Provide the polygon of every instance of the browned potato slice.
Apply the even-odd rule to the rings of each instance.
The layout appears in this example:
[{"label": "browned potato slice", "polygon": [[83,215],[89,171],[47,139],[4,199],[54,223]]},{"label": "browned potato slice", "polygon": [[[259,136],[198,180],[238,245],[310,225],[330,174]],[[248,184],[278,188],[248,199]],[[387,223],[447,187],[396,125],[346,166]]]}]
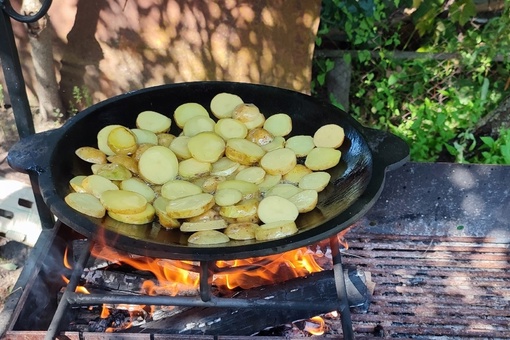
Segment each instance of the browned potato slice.
[{"label": "browned potato slice", "polygon": [[262,225],[256,229],[255,235],[256,239],[261,241],[278,239],[286,237],[294,234],[298,232],[297,226],[293,220],[282,220],[280,221],[276,221]]},{"label": "browned potato slice", "polygon": [[176,155],[168,148],[156,145],[149,148],[142,154],[138,163],[140,176],[152,184],[163,184],[170,180],[174,179],[177,176],[179,164]]},{"label": "browned potato slice", "polygon": [[264,121],[258,126],[249,127],[247,126],[253,124],[253,122],[257,122],[260,120],[260,116],[264,117],[260,112],[259,108],[255,104],[244,103],[237,105],[234,109],[232,113],[232,118],[238,120],[243,123],[250,129],[257,127],[262,126]]},{"label": "browned potato slice", "polygon": [[338,125],[334,124],[326,124],[328,125],[321,126],[315,133],[313,137],[314,143],[317,147],[336,148],[340,147],[343,142],[345,136],[344,129]]},{"label": "browned potato slice", "polygon": [[267,190],[265,196],[279,196],[287,199],[296,194],[303,190],[302,189],[293,184],[287,183],[280,183]]},{"label": "browned potato slice", "polygon": [[296,194],[290,197],[288,200],[295,204],[298,209],[299,213],[304,213],[308,212],[312,210],[316,207],[318,200],[318,194],[316,190],[309,189],[307,190],[303,190]]},{"label": "browned potato slice", "polygon": [[267,223],[284,220],[291,221],[295,221],[299,214],[298,207],[297,209],[296,205],[287,199],[279,196],[269,196],[262,199],[259,204],[257,212],[258,216],[262,222]]},{"label": "browned potato slice", "polygon": [[190,138],[188,142],[188,148],[193,158],[199,161],[213,163],[219,160],[223,155],[225,151],[225,142],[220,136],[213,132],[202,132]]},{"label": "browned potato slice", "polygon": [[260,146],[263,146],[268,144],[272,142],[273,141],[275,136],[268,131],[261,127],[259,127],[249,131],[246,137],[246,139],[250,140],[250,141],[255,143]]},{"label": "browned potato slice", "polygon": [[248,200],[242,201],[234,205],[226,206],[222,206],[219,211],[220,215],[227,218],[239,219],[240,218],[251,217],[257,214],[257,209],[259,202],[255,199]]},{"label": "browned potato slice", "polygon": [[297,185],[303,176],[304,176],[313,172],[312,171],[304,165],[302,164],[297,164],[295,167],[283,176],[283,181],[287,183],[291,183]]},{"label": "browned potato slice", "polygon": [[86,192],[91,194],[98,198],[100,197],[103,191],[110,190],[118,190],[119,188],[110,180],[104,177],[97,175],[91,175],[82,180],[82,186],[86,191]]},{"label": "browned potato slice", "polygon": [[198,186],[190,182],[182,180],[175,179],[167,182],[161,187],[161,195],[166,198],[170,200],[174,200],[180,198],[188,196],[196,195],[197,194],[202,193],[202,189]]},{"label": "browned potato slice", "polygon": [[285,136],[289,134],[292,130],[292,121],[290,116],[284,113],[280,113],[269,116],[265,121],[263,127],[274,136]]},{"label": "browned potato slice", "polygon": [[239,168],[240,164],[231,160],[227,157],[222,157],[217,161],[212,164],[211,175],[220,176],[228,176],[232,174]]},{"label": "browned potato slice", "polygon": [[181,105],[175,109],[174,114],[174,120],[177,126],[182,129],[187,121],[192,118],[196,116],[202,116],[209,117],[209,113],[201,104],[195,103],[189,102],[191,103],[186,103]]},{"label": "browned potato slice", "polygon": [[[134,154],[131,156],[135,162],[139,162],[141,156],[145,151],[155,145],[151,144],[142,144],[140,145],[139,145]],[[137,165],[138,167],[138,164]]]},{"label": "browned potato slice", "polygon": [[130,131],[134,134],[136,138],[136,142],[138,145],[143,144],[148,144],[157,145],[158,143],[158,139],[157,135],[153,132],[148,130],[138,129],[131,129]]},{"label": "browned potato slice", "polygon": [[156,195],[153,189],[145,182],[139,178],[133,177],[122,181],[118,187],[122,190],[132,191],[138,193],[145,197],[149,203],[155,200]]},{"label": "browned potato slice", "polygon": [[201,214],[187,219],[186,218],[187,222],[195,222],[212,220],[216,220],[221,219],[221,217],[218,212],[215,208],[215,206],[212,206],[214,207]]},{"label": "browned potato slice", "polygon": [[193,232],[209,230],[219,230],[227,228],[227,223],[222,219],[214,219],[212,220],[206,220],[194,222],[183,222],[180,227],[181,232]]},{"label": "browned potato slice", "polygon": [[187,159],[191,158],[191,154],[188,147],[188,144],[190,137],[182,135],[183,136],[178,136],[171,142],[169,147],[176,155],[180,160]]},{"label": "browned potato slice", "polygon": [[135,174],[138,174],[138,165],[137,161],[133,158],[129,156],[125,155],[113,155],[107,157],[107,160],[112,163],[116,164],[120,164],[122,165],[130,171]]},{"label": "browned potato slice", "polygon": [[93,173],[97,175],[101,176],[113,181],[121,181],[132,177],[132,174],[127,168],[120,164],[114,163],[110,163],[106,164],[94,164]]},{"label": "browned potato slice", "polygon": [[77,193],[71,193],[64,197],[65,201],[70,207],[79,212],[92,217],[98,218],[102,218],[105,214],[105,208],[97,198],[91,194],[87,193]]},{"label": "browned potato slice", "polygon": [[259,225],[255,223],[246,222],[241,223],[235,223],[229,224],[227,228],[223,231],[230,239],[235,240],[249,240],[255,238],[255,232]]},{"label": "browned potato slice", "polygon": [[224,206],[229,206],[234,205],[241,201],[243,197],[243,195],[239,190],[231,188],[223,188],[225,189],[220,189],[218,190],[214,193],[215,199],[216,204],[221,207]]},{"label": "browned potato slice", "polygon": [[257,184],[261,183],[263,181],[266,174],[265,170],[263,168],[256,166],[252,166],[239,171],[235,176],[235,180],[240,180],[252,183]]},{"label": "browned potato slice", "polygon": [[305,157],[315,146],[312,136],[304,135],[297,135],[291,137],[287,139],[285,143],[285,147],[293,150],[297,157]]},{"label": "browned potato slice", "polygon": [[215,230],[206,230],[204,231],[199,231],[194,233],[188,238],[188,242],[192,244],[203,245],[210,245],[226,243],[231,240],[223,233],[219,231]]},{"label": "browned potato slice", "polygon": [[307,156],[305,160],[305,166],[314,171],[318,171],[325,170],[331,168],[335,166],[339,163],[341,156],[341,152],[337,149],[326,147],[317,147],[312,150]]},{"label": "browned potato slice", "polygon": [[243,100],[238,96],[234,94],[228,93],[220,93],[215,95],[211,101],[210,106],[211,111],[213,115],[219,119],[231,117],[234,110],[237,106],[243,103]]},{"label": "browned potato slice", "polygon": [[105,190],[101,195],[99,199],[107,211],[111,211],[115,213],[122,214],[135,214],[143,212],[145,210],[148,203],[146,198],[140,194],[132,191],[122,190]]},{"label": "browned potato slice", "polygon": [[246,125],[239,121],[231,118],[224,118],[217,121],[214,128],[214,132],[216,133],[225,140],[233,138],[244,138],[247,136],[248,132]]},{"label": "browned potato slice", "polygon": [[102,151],[93,147],[84,146],[79,148],[75,151],[75,154],[81,159],[89,163],[98,164],[103,164],[107,163],[107,158],[106,154]]},{"label": "browned potato slice", "polygon": [[275,136],[273,140],[269,143],[261,146],[263,150],[267,152],[272,151],[278,149],[284,148],[285,146],[285,141],[284,137],[279,136]]},{"label": "browned potato slice", "polygon": [[300,181],[298,185],[300,189],[310,189],[315,190],[318,192],[322,191],[328,184],[332,176],[328,173],[323,171],[316,171],[304,176]]},{"label": "browned potato slice", "polygon": [[107,144],[110,149],[116,154],[124,154],[126,155],[134,153],[138,147],[135,135],[126,127],[121,126],[113,129],[108,135],[107,140]]},{"label": "browned potato slice", "polygon": [[202,191],[208,193],[214,193],[217,189],[218,184],[226,180],[226,177],[222,176],[208,176],[206,177],[202,177],[194,180],[193,183],[201,187]]},{"label": "browned potato slice", "polygon": [[282,175],[280,174],[271,175],[266,173],[266,174],[263,181],[262,182],[258,184],[259,190],[262,192],[266,192],[276,185],[279,184],[282,178]]},{"label": "browned potato slice", "polygon": [[172,134],[168,133],[160,133],[158,134],[157,135],[157,144],[162,146],[169,147],[172,141],[177,137]]},{"label": "browned potato slice", "polygon": [[225,154],[228,158],[240,164],[247,165],[252,165],[258,163],[263,156],[264,156],[265,152],[260,146],[250,141],[243,139],[234,138],[227,140]]},{"label": "browned potato slice", "polygon": [[187,120],[183,128],[183,133],[185,136],[192,137],[202,132],[213,132],[215,125],[215,121],[208,116],[196,116]]},{"label": "browned potato slice", "polygon": [[142,224],[146,224],[152,222],[155,216],[155,208],[151,204],[147,204],[145,208],[142,212],[131,214],[126,214],[118,213],[108,210],[107,213],[110,217],[116,220],[124,223],[141,225]]},{"label": "browned potato slice", "polygon": [[210,194],[206,193],[203,193],[195,195],[189,196],[170,201],[166,208],[166,211],[169,216],[175,218],[189,218],[200,215],[210,209],[214,204],[214,196]]},{"label": "browned potato slice", "polygon": [[156,134],[161,133],[165,133],[170,130],[171,124],[171,119],[163,114],[153,111],[147,110],[139,113],[136,120],[136,124],[137,128],[145,130],[151,131]]},{"label": "browned potato slice", "polygon": [[178,166],[178,173],[183,179],[190,180],[201,177],[206,176],[210,173],[212,167],[211,163],[207,162],[201,162],[193,158],[189,158],[180,162]]},{"label": "browned potato slice", "polygon": [[69,182],[71,187],[74,191],[78,193],[83,193],[87,191],[83,188],[82,181],[88,176],[83,175],[79,175],[72,178]]},{"label": "browned potato slice", "polygon": [[217,186],[217,190],[225,189],[226,188],[230,188],[235,189],[239,191],[243,194],[243,199],[259,198],[259,188],[256,184],[240,180],[225,180],[227,181],[220,182]]},{"label": "browned potato slice", "polygon": [[290,149],[283,148],[271,151],[267,153],[262,157],[260,161],[260,165],[267,173],[272,174],[279,174],[284,175],[290,171],[295,167],[297,163],[297,159],[295,153]]},{"label": "browned potato slice", "polygon": [[99,131],[97,135],[97,139],[98,149],[102,151],[107,155],[110,156],[115,154],[108,145],[108,136],[113,129],[120,127],[122,127],[121,125],[117,125],[113,124],[115,125],[108,125],[104,127]]},{"label": "browned potato slice", "polygon": [[153,207],[154,207],[156,212],[156,216],[158,217],[159,222],[162,227],[170,229],[171,228],[175,228],[179,227],[181,223],[180,222],[179,220],[171,217],[166,213],[166,206],[168,205],[169,201],[169,200],[161,196],[155,199],[153,203]]}]

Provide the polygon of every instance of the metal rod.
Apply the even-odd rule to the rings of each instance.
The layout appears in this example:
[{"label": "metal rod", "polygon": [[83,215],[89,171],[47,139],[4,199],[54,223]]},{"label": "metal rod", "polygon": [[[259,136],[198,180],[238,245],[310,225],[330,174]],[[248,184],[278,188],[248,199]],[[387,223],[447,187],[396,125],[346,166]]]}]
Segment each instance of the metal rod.
[{"label": "metal rod", "polygon": [[340,312],[343,335],[343,339],[348,340],[354,340],[354,335],[351,316],[344,274],[344,270],[342,264],[339,241],[337,235],[330,237],[330,245],[332,253],[333,261],[333,268],[337,293],[339,299],[340,305],[339,313]]},{"label": "metal rod", "polygon": [[82,274],[84,269],[85,264],[88,260],[93,244],[90,240],[87,240],[86,247],[83,248],[83,251],[78,260],[74,265],[73,271],[71,275],[70,280],[55,313],[45,336],[45,340],[51,340],[55,338],[60,329],[60,324],[66,313],[70,304],[68,298],[75,290],[79,283]]},{"label": "metal rod", "polygon": [[212,283],[211,265],[210,261],[200,261],[200,276],[199,285],[200,297],[203,302],[207,302],[211,301],[212,297],[211,289]]}]

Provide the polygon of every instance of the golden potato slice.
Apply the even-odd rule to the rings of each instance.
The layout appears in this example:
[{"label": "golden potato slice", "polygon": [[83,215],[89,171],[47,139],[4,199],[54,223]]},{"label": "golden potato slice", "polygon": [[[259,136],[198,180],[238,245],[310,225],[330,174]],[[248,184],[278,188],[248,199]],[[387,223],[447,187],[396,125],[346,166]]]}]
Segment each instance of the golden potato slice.
[{"label": "golden potato slice", "polygon": [[248,200],[242,201],[234,205],[220,207],[219,214],[224,217],[236,219],[250,217],[257,215],[257,208],[260,202],[256,199],[252,199]]},{"label": "golden potato slice", "polygon": [[185,136],[192,137],[202,132],[213,132],[215,127],[215,121],[208,116],[196,116],[187,120],[183,128],[183,133]]},{"label": "golden potato slice", "polygon": [[130,131],[134,134],[136,138],[136,142],[138,145],[143,144],[148,144],[157,145],[158,143],[158,139],[157,135],[153,132],[148,130],[138,129],[130,129]]},{"label": "golden potato slice", "polygon": [[285,146],[285,141],[284,137],[278,136],[277,136],[269,143],[261,146],[263,150],[267,152],[272,151],[278,149],[284,148]]},{"label": "golden potato slice", "polygon": [[226,177],[222,176],[205,176],[207,177],[202,177],[194,180],[193,183],[197,185],[201,188],[203,192],[210,193],[214,193],[217,189],[218,184],[226,180]]},{"label": "golden potato slice", "polygon": [[79,192],[74,192],[76,193],[71,193],[65,196],[64,200],[70,207],[79,212],[92,217],[98,218],[102,218],[105,214],[105,208],[101,203],[98,198],[91,194],[87,193]]},{"label": "golden potato slice", "polygon": [[284,183],[289,183],[297,185],[301,179],[303,177],[308,174],[312,173],[312,170],[311,170],[304,165],[302,164],[297,164],[294,168],[284,175],[282,179]]},{"label": "golden potato slice", "polygon": [[273,187],[266,191],[265,196],[279,196],[287,199],[303,190],[295,185],[290,183],[280,183],[273,186]]},{"label": "golden potato slice", "polygon": [[235,176],[235,180],[240,180],[252,183],[257,184],[261,183],[264,179],[266,172],[263,168],[256,166],[251,166],[253,167],[248,167],[239,171]]},{"label": "golden potato slice", "polygon": [[239,168],[240,164],[236,162],[233,161],[227,157],[222,157],[217,161],[212,164],[211,175],[220,176],[228,176],[232,174]]},{"label": "golden potato slice", "polygon": [[213,163],[219,160],[223,155],[225,151],[225,141],[220,136],[213,132],[202,132],[190,138],[188,142],[188,148],[193,158],[199,161]]},{"label": "golden potato slice", "polygon": [[[132,157],[125,155],[113,155],[106,157],[108,161],[114,164],[118,164],[122,165],[134,174],[138,174],[138,164],[136,160]],[[135,153],[136,155],[136,150]]]},{"label": "golden potato slice", "polygon": [[175,109],[173,117],[175,122],[178,127],[182,129],[187,121],[192,118],[196,116],[200,116],[209,117],[209,113],[201,104],[197,103],[189,102],[191,103],[186,103],[179,106]]},{"label": "golden potato slice", "polygon": [[161,188],[161,196],[162,196],[170,200],[174,200],[180,198],[194,195],[202,193],[202,189],[198,186],[190,182],[183,180],[176,179],[166,182]]},{"label": "golden potato slice", "polygon": [[192,234],[188,239],[188,243],[200,245],[210,245],[226,243],[231,240],[223,233],[219,231],[215,230],[206,230],[204,231],[199,231]]},{"label": "golden potato slice", "polygon": [[89,163],[98,164],[103,164],[107,163],[107,158],[106,154],[102,151],[93,147],[84,146],[77,149],[76,148],[75,154],[81,159]]},{"label": "golden potato slice", "polygon": [[207,162],[201,162],[193,158],[189,158],[180,162],[178,165],[178,173],[183,179],[190,180],[209,175],[212,167],[211,163]]},{"label": "golden potato slice", "polygon": [[234,94],[223,92],[225,93],[219,93],[213,97],[210,103],[210,109],[213,115],[219,119],[223,118],[227,118],[231,117],[234,109],[239,105],[243,103],[243,100],[238,96]]},{"label": "golden potato slice", "polygon": [[249,130],[248,135],[247,133],[246,139],[250,140],[250,141],[255,143],[260,146],[263,146],[268,144],[272,142],[273,141],[275,136],[268,131],[261,127],[260,127],[253,129]]},{"label": "golden potato slice", "polygon": [[329,173],[322,171],[316,171],[304,176],[300,181],[298,185],[300,189],[310,189],[314,190],[318,192],[322,191],[329,183],[331,176]]},{"label": "golden potato slice", "polygon": [[194,195],[181,198],[174,200],[170,200],[166,208],[166,211],[169,216],[175,218],[189,218],[200,215],[210,209],[214,204],[214,196],[205,192],[200,194]]},{"label": "golden potato slice", "polygon": [[149,148],[141,155],[138,165],[139,169],[139,173],[142,178],[153,184],[163,184],[170,180],[175,179],[178,173],[179,165],[176,155],[168,148],[157,145]]},{"label": "golden potato slice", "polygon": [[[139,162],[140,159],[142,154],[148,149],[154,146],[153,144],[142,144],[140,145],[139,145],[134,154],[131,156],[135,162]],[[138,164],[137,165],[138,167]]]},{"label": "golden potato slice", "polygon": [[214,207],[201,214],[190,218],[186,219],[187,222],[195,222],[213,220],[217,220],[222,218],[220,217],[219,212],[215,209],[215,205]]},{"label": "golden potato slice", "polygon": [[249,240],[255,238],[255,232],[259,225],[255,223],[245,222],[241,223],[235,223],[229,224],[227,228],[223,231],[225,235],[227,235],[230,239],[235,240]]},{"label": "golden potato slice", "polygon": [[104,127],[98,132],[97,137],[97,141],[98,149],[105,153],[108,157],[115,154],[108,145],[108,136],[113,129],[123,126],[115,124],[113,125],[108,125]]},{"label": "golden potato slice", "polygon": [[110,149],[116,154],[122,154],[126,155],[134,153],[138,147],[135,135],[128,128],[121,126],[113,129],[108,135],[107,140],[107,144]]},{"label": "golden potato slice", "polygon": [[139,113],[136,120],[136,124],[137,128],[150,131],[156,134],[161,133],[165,133],[170,130],[171,124],[171,119],[168,117],[160,113],[155,111],[148,110]]},{"label": "golden potato slice", "polygon": [[279,184],[282,178],[282,175],[280,174],[271,175],[266,173],[266,174],[263,181],[262,182],[258,184],[259,190],[262,192],[266,192],[276,185]]},{"label": "golden potato slice", "polygon": [[188,144],[190,137],[182,135],[181,136],[177,136],[170,144],[169,149],[173,151],[180,160],[188,159],[192,157],[188,147]]},{"label": "golden potato slice", "polygon": [[217,186],[217,190],[228,188],[236,189],[242,193],[244,199],[259,198],[259,188],[256,184],[240,180],[233,180],[227,180],[220,182]]},{"label": "golden potato slice", "polygon": [[172,134],[168,133],[158,133],[157,136],[157,144],[162,146],[169,147],[172,142],[172,141],[177,137]]},{"label": "golden potato slice", "polygon": [[247,136],[248,132],[246,125],[239,121],[231,118],[224,118],[217,121],[214,128],[214,132],[216,133],[225,140],[233,138],[244,138]]},{"label": "golden potato slice", "polygon": [[276,221],[262,225],[256,229],[255,233],[255,237],[257,240],[264,241],[278,239],[286,237],[294,234],[298,232],[297,226],[293,220],[283,220],[279,221]]},{"label": "golden potato slice", "polygon": [[252,165],[258,163],[263,156],[264,156],[265,152],[260,146],[252,142],[245,139],[234,138],[227,140],[226,144],[225,155],[231,160],[244,165]]},{"label": "golden potato slice", "polygon": [[259,114],[259,115],[255,117],[255,119],[251,121],[245,122],[244,123],[248,129],[249,130],[257,128],[262,127],[264,123],[266,118],[265,117],[263,114]]},{"label": "golden potato slice", "polygon": [[257,212],[258,216],[262,222],[267,223],[284,220],[289,221],[295,221],[299,214],[298,207],[297,209],[296,205],[287,199],[279,196],[267,196],[260,201]]},{"label": "golden potato slice", "polygon": [[214,195],[216,204],[221,207],[224,206],[229,206],[234,205],[241,201],[243,197],[243,195],[239,190],[231,188],[223,188],[225,189],[220,189],[215,191]]},{"label": "golden potato slice", "polygon": [[318,171],[325,170],[331,168],[335,166],[339,163],[341,156],[341,152],[340,150],[327,147],[315,147],[306,157],[305,162],[305,166],[314,171]]},{"label": "golden potato slice", "polygon": [[286,140],[285,144],[285,148],[292,149],[295,153],[297,157],[304,157],[308,155],[308,154],[315,146],[312,136],[304,135],[297,135],[291,137]]},{"label": "golden potato slice", "polygon": [[288,200],[295,204],[298,209],[299,213],[304,213],[308,212],[312,210],[316,207],[318,200],[318,194],[316,190],[309,189],[303,190],[296,194],[290,197]]},{"label": "golden potato slice", "polygon": [[134,224],[138,225],[150,223],[154,220],[155,214],[155,208],[151,204],[147,204],[144,210],[138,213],[131,214],[127,214],[117,213],[107,209],[107,214],[112,218],[118,221],[129,224]]},{"label": "golden potato slice", "polygon": [[268,152],[262,157],[260,161],[260,165],[267,173],[272,174],[279,174],[284,175],[290,171],[295,167],[297,163],[297,159],[295,153],[291,149],[281,148]]},{"label": "golden potato slice", "polygon": [[118,187],[122,190],[132,191],[138,193],[145,197],[150,204],[155,199],[156,195],[153,189],[144,181],[139,178],[134,178],[134,177],[122,181]]},{"label": "golden potato slice", "polygon": [[222,219],[214,219],[212,220],[206,220],[194,222],[183,222],[180,227],[181,232],[193,232],[209,230],[219,230],[227,228],[227,223]]},{"label": "golden potato slice", "polygon": [[169,200],[161,196],[155,199],[153,203],[153,207],[155,208],[156,215],[161,226],[168,229],[175,228],[179,227],[181,223],[179,220],[171,217],[166,213],[166,207],[169,202]]},{"label": "golden potato slice", "polygon": [[274,136],[285,136],[289,134],[292,130],[292,121],[291,117],[287,114],[283,113],[279,113],[270,116],[266,119],[263,126],[265,130],[266,130]]},{"label": "golden potato slice", "polygon": [[114,163],[109,163],[107,164],[94,164],[94,168],[92,170],[94,174],[101,176],[113,181],[121,181],[132,177],[132,173],[124,166],[120,164]]},{"label": "golden potato slice", "polygon": [[83,179],[82,183],[82,187],[86,190],[86,192],[91,194],[96,197],[99,198],[104,191],[109,190],[119,190],[118,186],[116,185],[110,180],[104,177],[97,175],[90,175]]},{"label": "golden potato slice", "polygon": [[87,176],[83,175],[79,175],[74,177],[68,182],[73,190],[78,193],[83,193],[87,192],[83,187],[82,183],[83,181]]},{"label": "golden potato slice", "polygon": [[[232,118],[237,120],[245,124],[249,124],[260,119],[261,114],[259,109],[256,105],[249,103],[244,103],[237,105],[234,109],[232,113]],[[263,123],[258,126],[263,126]]]},{"label": "golden potato slice", "polygon": [[145,210],[148,203],[146,198],[140,194],[132,191],[122,190],[105,190],[99,198],[101,202],[107,211],[111,211],[115,213],[122,214],[135,214],[143,212]]},{"label": "golden potato slice", "polygon": [[313,137],[314,143],[316,147],[335,148],[340,147],[344,140],[345,135],[344,130],[341,126],[334,124],[329,124],[321,126],[314,134]]}]

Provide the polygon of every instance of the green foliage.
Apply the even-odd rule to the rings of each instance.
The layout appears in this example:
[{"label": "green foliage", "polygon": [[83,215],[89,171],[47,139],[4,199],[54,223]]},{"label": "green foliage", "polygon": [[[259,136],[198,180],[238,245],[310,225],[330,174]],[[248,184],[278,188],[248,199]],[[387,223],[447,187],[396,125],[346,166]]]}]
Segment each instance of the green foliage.
[{"label": "green foliage", "polygon": [[89,90],[85,85],[80,87],[76,86],[73,87],[73,101],[70,102],[70,111],[71,115],[74,115],[80,111],[92,105],[93,105],[93,100]]},{"label": "green foliage", "polygon": [[500,132],[499,137],[495,140],[489,136],[481,137],[482,146],[480,148],[481,152],[480,156],[476,157],[474,160],[479,163],[496,164],[505,164],[510,165],[510,129],[506,129]]}]

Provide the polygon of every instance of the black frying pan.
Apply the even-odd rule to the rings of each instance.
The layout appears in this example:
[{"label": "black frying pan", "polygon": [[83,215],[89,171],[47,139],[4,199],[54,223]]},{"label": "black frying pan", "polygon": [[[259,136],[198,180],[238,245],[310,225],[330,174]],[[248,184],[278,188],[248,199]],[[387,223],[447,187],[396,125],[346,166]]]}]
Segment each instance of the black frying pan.
[{"label": "black frying pan", "polygon": [[[20,141],[9,151],[8,160],[11,167],[22,172],[32,171],[38,173],[39,184],[43,198],[53,214],[70,227],[87,237],[105,241],[107,245],[136,254],[156,257],[195,260],[209,260],[245,258],[273,254],[293,249],[325,239],[345,229],[368,211],[379,195],[383,185],[386,170],[406,162],[409,153],[407,145],[400,139],[391,134],[363,127],[343,111],[303,94],[279,88],[252,84],[221,82],[191,82],[153,87],[121,95],[92,106],[71,119],[61,128],[31,136]],[[211,246],[201,246],[186,244],[187,235],[177,230],[165,230],[156,222],[146,225],[133,225],[117,222],[109,218],[95,219],[79,213],[67,206],[63,199],[70,190],[68,181],[74,176],[91,174],[90,165],[73,154],[77,148],[83,146],[97,146],[96,135],[101,128],[109,124],[118,124],[134,128],[136,116],[143,110],[154,110],[172,117],[174,109],[181,104],[188,102],[198,102],[208,108],[212,97],[221,92],[229,92],[239,95],[245,102],[257,105],[266,116],[281,112],[289,113],[293,121],[292,135],[301,134],[312,135],[321,126],[328,123],[337,123],[345,129],[346,139],[341,149],[342,155],[340,164],[329,171],[332,176],[330,183],[319,195],[319,202],[316,209],[299,217],[298,221],[299,233],[286,238],[270,241],[232,241],[226,244]]]}]

